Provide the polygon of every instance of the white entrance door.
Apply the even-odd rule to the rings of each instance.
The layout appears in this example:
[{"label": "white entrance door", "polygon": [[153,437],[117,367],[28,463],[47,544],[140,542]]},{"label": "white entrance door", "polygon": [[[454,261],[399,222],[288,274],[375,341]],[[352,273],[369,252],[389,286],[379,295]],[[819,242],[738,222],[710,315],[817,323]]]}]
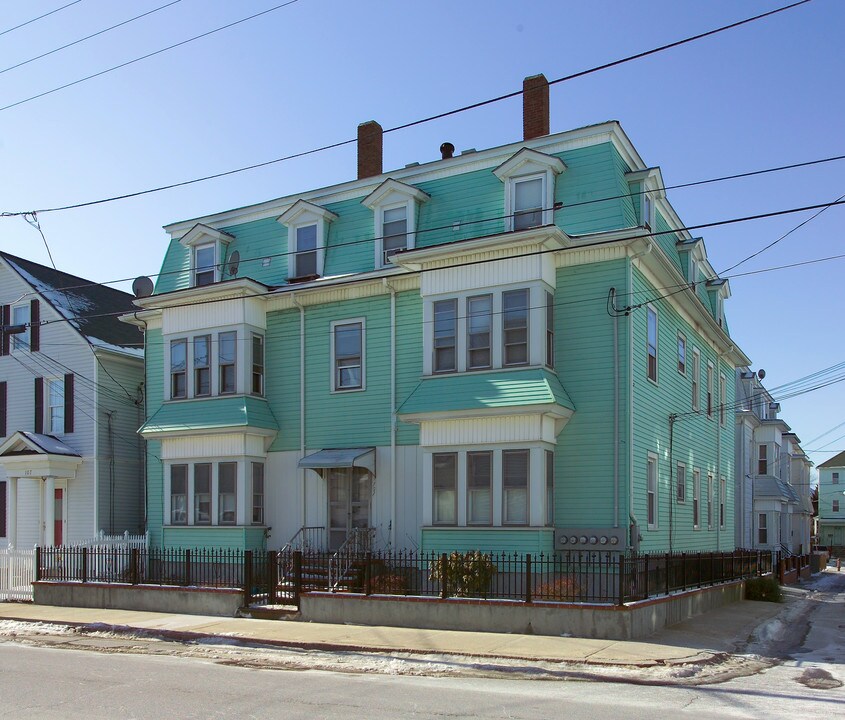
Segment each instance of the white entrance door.
[{"label": "white entrance door", "polygon": [[370,514],[371,479],[369,474],[353,468],[329,468],[327,472],[329,506],[328,510],[329,550],[337,550],[346,540],[352,528],[369,528]]}]

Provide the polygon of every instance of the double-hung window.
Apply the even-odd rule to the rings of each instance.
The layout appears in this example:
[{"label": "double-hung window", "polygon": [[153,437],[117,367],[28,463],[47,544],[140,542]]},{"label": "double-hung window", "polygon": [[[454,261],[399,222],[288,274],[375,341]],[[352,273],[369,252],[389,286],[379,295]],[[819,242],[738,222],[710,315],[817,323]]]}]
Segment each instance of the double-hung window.
[{"label": "double-hung window", "polygon": [[[492,294],[467,298],[467,369],[484,369],[492,367]],[[437,353],[437,329],[435,329],[435,353]]]},{"label": "double-hung window", "polygon": [[467,525],[492,525],[492,493],[493,457],[491,452],[467,452]]},{"label": "double-hung window", "polygon": [[701,480],[700,471],[696,469],[693,472],[693,528],[697,530],[700,526],[700,506]]},{"label": "double-hung window", "polygon": [[193,337],[194,392],[194,396],[199,397],[211,395],[210,342],[210,336],[207,335]]},{"label": "double-hung window", "polygon": [[554,520],[554,452],[546,450],[545,453],[546,464],[545,471],[545,481],[546,493],[545,522],[546,526],[554,526]]},{"label": "double-hung window", "polygon": [[708,529],[713,529],[714,525],[714,520],[713,507],[714,501],[713,492],[714,494],[713,480],[713,476],[708,473],[707,480],[707,521]]},{"label": "double-hung window", "polygon": [[763,545],[768,544],[768,517],[766,513],[758,513],[758,544]]},{"label": "double-hung window", "polygon": [[408,245],[408,227],[407,204],[397,207],[382,210],[382,239],[383,257],[382,261],[384,265],[392,264],[391,256],[397,251],[406,249]]},{"label": "double-hung window", "polygon": [[219,333],[218,338],[219,391],[219,394],[232,394],[236,392],[237,333],[234,331]]},{"label": "double-hung window", "polygon": [[725,425],[726,421],[726,410],[727,388],[727,382],[724,374],[720,374],[719,397],[719,419],[720,425]]},{"label": "double-hung window", "polygon": [[261,525],[264,523],[264,463],[253,462],[251,465],[252,475],[251,479],[252,483],[251,491],[252,499],[252,515],[251,520],[252,524]]},{"label": "double-hung window", "polygon": [[647,311],[647,378],[657,383],[658,373],[657,355],[658,351],[658,322],[656,310],[648,306]]},{"label": "double-hung window", "polygon": [[721,528],[725,528],[726,520],[726,478],[722,476],[720,477],[719,498],[719,524]]},{"label": "double-hung window", "polygon": [[693,348],[693,370],[691,387],[692,397],[691,404],[693,412],[699,412],[700,403],[700,372],[701,362],[699,350]]},{"label": "double-hung window", "polygon": [[170,367],[171,389],[170,395],[171,399],[182,399],[187,397],[187,340],[183,338],[170,341]]},{"label": "double-hung window", "polygon": [[187,491],[188,469],[188,465],[172,465],[170,473],[170,520],[172,525],[182,525],[187,524]]},{"label": "double-hung window", "polygon": [[647,521],[648,529],[652,530],[657,528],[657,495],[658,491],[657,484],[657,456],[650,453],[647,459]]},{"label": "double-hung window", "polygon": [[554,338],[554,295],[546,290],[545,294],[546,300],[546,349],[545,364],[550,368],[554,368],[554,347],[555,343]]},{"label": "double-hung window", "polygon": [[528,486],[529,470],[529,450],[503,450],[502,455],[502,483],[503,503],[502,522],[507,525],[524,525],[528,524],[529,492]]},{"label": "double-hung window", "polygon": [[457,453],[435,453],[432,457],[433,509],[433,525],[457,525]]},{"label": "double-hung window", "polygon": [[31,334],[31,329],[30,325],[31,319],[31,307],[30,303],[13,306],[11,314],[11,324],[14,326],[25,326],[24,332],[11,334],[10,341],[11,351],[30,350]]},{"label": "double-hung window", "polygon": [[295,241],[296,247],[294,277],[304,277],[313,276],[318,274],[318,264],[317,260],[318,250],[317,223],[296,227],[295,232]]},{"label": "double-hung window", "polygon": [[457,327],[457,299],[435,301],[433,306],[434,318],[433,372],[448,372],[457,370],[457,354],[456,349]]},{"label": "double-hung window", "polygon": [[264,337],[258,334],[252,334],[252,375],[251,392],[255,395],[264,395]]},{"label": "double-hung window", "polygon": [[48,380],[48,425],[50,433],[54,434],[63,433],[65,428],[65,390],[64,379],[60,378],[56,378]]},{"label": "double-hung window", "polygon": [[338,323],[333,326],[333,348],[334,354],[333,387],[335,391],[357,390],[363,388],[363,322],[353,322],[351,323]]},{"label": "double-hung window", "polygon": [[513,184],[513,229],[517,231],[543,225],[543,210],[544,180],[541,176],[520,180],[515,180]]},{"label": "double-hung window", "polygon": [[685,336],[678,334],[678,372],[684,376],[686,373],[686,340]]},{"label": "double-hung window", "polygon": [[528,319],[529,293],[528,289],[505,291],[502,296],[503,334],[503,348],[504,352],[503,361],[503,366],[511,366],[528,364],[529,360],[528,347]]},{"label": "double-hung window", "polygon": [[832,484],[839,484],[839,473],[837,472],[833,472],[832,475]]},{"label": "double-hung window", "polygon": [[839,512],[839,500],[833,500],[832,503],[832,512]]},{"label": "double-hung window", "polygon": [[209,463],[200,463],[194,465],[194,517],[193,522],[198,525],[211,524],[211,499],[212,465]]},{"label": "double-hung window", "polygon": [[765,443],[758,445],[758,460],[757,475],[764,475],[768,474],[768,447]]},{"label": "double-hung window", "polygon": [[686,468],[684,464],[678,462],[676,472],[676,496],[677,502],[682,503],[686,502]]},{"label": "double-hung window", "polygon": [[216,278],[216,271],[215,262],[216,248],[214,243],[201,244],[194,247],[194,286],[198,287],[208,285],[214,283]]},{"label": "double-hung window", "polygon": [[219,519],[218,521],[220,525],[234,525],[236,521],[237,473],[237,463],[231,462],[227,462],[218,464],[218,505]]},{"label": "double-hung window", "polygon": [[713,404],[713,391],[714,369],[713,365],[708,362],[706,380],[707,378],[706,395],[706,410],[708,418],[712,419],[714,411]]}]

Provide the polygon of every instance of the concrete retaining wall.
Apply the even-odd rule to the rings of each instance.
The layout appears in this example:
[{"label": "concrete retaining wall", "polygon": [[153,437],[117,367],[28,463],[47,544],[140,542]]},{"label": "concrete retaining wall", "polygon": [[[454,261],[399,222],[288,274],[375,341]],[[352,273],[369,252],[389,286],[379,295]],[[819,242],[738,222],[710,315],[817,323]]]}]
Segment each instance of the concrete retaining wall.
[{"label": "concrete retaining wall", "polygon": [[727,604],[741,600],[744,595],[744,581],[730,583],[620,606],[590,606],[560,603],[471,600],[456,598],[443,599],[320,593],[306,593],[301,596],[301,619],[305,621],[490,632],[521,633],[556,636],[567,634],[578,637],[623,640],[642,639],[663,628]]},{"label": "concrete retaining wall", "polygon": [[119,609],[144,611],[234,617],[243,603],[243,591],[227,589],[183,588],[153,586],[39,581],[32,584],[35,604],[76,607]]}]

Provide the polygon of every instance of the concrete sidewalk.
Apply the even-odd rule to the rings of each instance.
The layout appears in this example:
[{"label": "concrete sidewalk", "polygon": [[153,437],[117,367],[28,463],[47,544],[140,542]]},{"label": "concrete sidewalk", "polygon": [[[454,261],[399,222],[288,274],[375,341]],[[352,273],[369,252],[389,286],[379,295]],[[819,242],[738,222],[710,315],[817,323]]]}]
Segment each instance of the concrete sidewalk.
[{"label": "concrete sidewalk", "polygon": [[415,654],[443,653],[479,657],[624,666],[647,666],[709,663],[741,647],[755,628],[778,614],[785,606],[771,603],[743,601],[710,612],[657,633],[647,641],[624,641],[526,635],[311,623],[289,621],[165,614],[161,613],[6,603],[0,605],[0,620],[47,623],[72,626],[87,630],[105,630],[140,633],[175,640],[225,639],[244,643],[303,649],[369,652],[403,652]]}]

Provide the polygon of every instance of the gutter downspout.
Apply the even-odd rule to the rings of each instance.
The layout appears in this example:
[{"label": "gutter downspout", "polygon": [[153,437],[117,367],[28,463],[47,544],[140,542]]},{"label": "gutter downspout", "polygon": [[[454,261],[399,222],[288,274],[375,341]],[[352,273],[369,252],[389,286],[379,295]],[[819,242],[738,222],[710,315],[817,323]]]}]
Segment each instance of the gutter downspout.
[{"label": "gutter downspout", "polygon": [[[613,345],[614,367],[614,457],[613,461],[614,473],[614,516],[613,528],[618,530],[619,524],[619,442],[620,438],[619,433],[619,374],[620,370],[618,332],[618,314],[614,313],[613,318]],[[614,286],[610,292],[615,307],[616,290]]]},{"label": "gutter downspout", "polygon": [[[631,549],[638,550],[639,546],[639,526],[634,510],[634,426],[634,376],[633,343],[634,337],[632,317],[629,313],[628,327],[629,335],[628,357],[629,363],[629,406],[628,410],[629,438],[629,490],[628,501],[629,517],[631,521],[631,536],[629,540]],[[633,254],[629,259],[627,267],[627,283],[629,292],[633,294],[633,261],[638,258],[650,253],[654,244],[649,240],[645,249],[639,253]],[[633,537],[636,531],[637,537]]]},{"label": "gutter downspout", "polygon": [[[304,458],[305,454],[306,434],[305,381],[305,308],[298,300],[294,292],[291,296],[292,304],[299,309],[300,313],[300,426],[300,459]],[[297,468],[297,474],[299,475],[300,485],[302,491],[300,527],[305,527],[307,523],[307,507],[305,473],[305,469]]]},{"label": "gutter downspout", "polygon": [[391,301],[390,312],[391,360],[390,420],[391,436],[391,466],[390,475],[391,479],[390,494],[390,544],[391,548],[395,547],[397,508],[396,504],[397,490],[397,480],[396,476],[397,464],[397,441],[396,390],[396,290],[389,282],[387,278],[383,278],[383,284],[390,292]]}]

